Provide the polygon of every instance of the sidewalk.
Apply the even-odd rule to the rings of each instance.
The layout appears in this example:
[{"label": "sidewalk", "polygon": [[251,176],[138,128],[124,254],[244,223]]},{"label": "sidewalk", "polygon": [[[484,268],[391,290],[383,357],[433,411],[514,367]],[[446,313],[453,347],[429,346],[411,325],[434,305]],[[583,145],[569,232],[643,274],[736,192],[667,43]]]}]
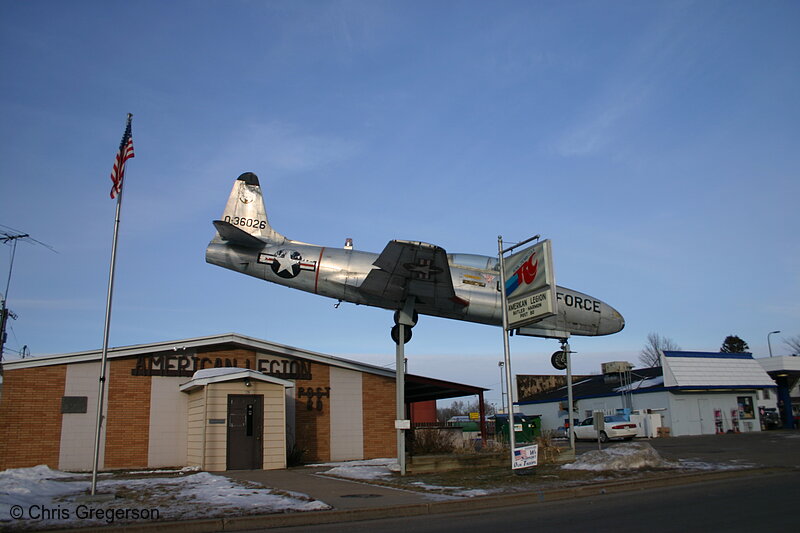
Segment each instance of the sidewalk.
[{"label": "sidewalk", "polygon": [[223,474],[232,479],[257,482],[272,489],[302,493],[327,504],[336,510],[366,509],[430,503],[443,500],[442,496],[391,488],[374,484],[319,475],[317,474],[331,469],[329,467],[300,467],[283,470],[266,470],[228,471]]}]

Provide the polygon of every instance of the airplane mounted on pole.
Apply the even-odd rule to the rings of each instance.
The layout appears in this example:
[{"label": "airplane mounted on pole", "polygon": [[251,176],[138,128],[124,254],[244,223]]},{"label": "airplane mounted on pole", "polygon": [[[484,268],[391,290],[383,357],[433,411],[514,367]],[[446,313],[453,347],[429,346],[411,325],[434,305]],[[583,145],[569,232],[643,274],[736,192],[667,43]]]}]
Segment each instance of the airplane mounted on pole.
[{"label": "airplane mounted on pole", "polygon": [[[420,314],[498,326],[502,325],[501,293],[499,289],[500,275],[498,257],[469,254],[449,254],[439,246],[415,241],[391,240],[379,254],[354,250],[350,238],[342,248],[313,245],[287,238],[273,229],[268,220],[259,180],[255,174],[247,171],[236,179],[221,219],[213,222],[217,232],[206,249],[206,262],[292,288],[352,303],[373,306],[395,311],[395,320],[412,327]],[[559,286],[556,290],[557,314],[516,330],[517,334],[563,339],[571,335],[594,336],[613,334],[624,328],[624,318],[613,307],[589,295]],[[410,339],[410,327],[405,327],[403,343]],[[414,315],[411,325],[401,316]],[[398,342],[397,324],[393,331],[394,342]]]}]

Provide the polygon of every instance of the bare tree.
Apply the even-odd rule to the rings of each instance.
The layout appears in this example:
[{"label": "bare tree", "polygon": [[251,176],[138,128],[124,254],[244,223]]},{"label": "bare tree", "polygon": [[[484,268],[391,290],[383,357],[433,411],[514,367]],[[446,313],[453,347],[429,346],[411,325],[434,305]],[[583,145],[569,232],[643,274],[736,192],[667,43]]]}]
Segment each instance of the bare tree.
[{"label": "bare tree", "polygon": [[668,338],[653,332],[647,335],[647,343],[640,353],[639,359],[641,363],[647,367],[655,367],[660,366],[660,351],[673,351],[681,349],[675,342]]},{"label": "bare tree", "polygon": [[[440,422],[445,422],[454,416],[465,416],[472,412],[479,412],[479,401],[475,399],[468,402],[468,403],[462,400],[455,400],[447,407],[437,408],[437,420]],[[491,404],[485,403],[485,411],[486,417],[495,413],[495,408]]]},{"label": "bare tree", "polygon": [[790,350],[792,354],[796,355],[800,355],[800,334],[795,336],[783,339],[785,344]]},{"label": "bare tree", "polygon": [[461,400],[455,400],[447,407],[437,408],[437,418],[439,422],[445,422],[453,416],[464,415],[468,413],[466,404]]}]

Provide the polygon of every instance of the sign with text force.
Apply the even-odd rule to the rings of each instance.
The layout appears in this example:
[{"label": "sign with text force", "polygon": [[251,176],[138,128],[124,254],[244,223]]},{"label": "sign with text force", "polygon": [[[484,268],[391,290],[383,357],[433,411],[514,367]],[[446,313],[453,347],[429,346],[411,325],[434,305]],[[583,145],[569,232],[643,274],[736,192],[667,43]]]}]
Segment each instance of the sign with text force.
[{"label": "sign with text force", "polygon": [[504,261],[505,265],[505,273],[506,303],[508,311],[508,329],[515,329],[532,323],[556,314],[556,289],[552,258],[551,243],[549,239],[538,243],[520,252],[514,254]]}]

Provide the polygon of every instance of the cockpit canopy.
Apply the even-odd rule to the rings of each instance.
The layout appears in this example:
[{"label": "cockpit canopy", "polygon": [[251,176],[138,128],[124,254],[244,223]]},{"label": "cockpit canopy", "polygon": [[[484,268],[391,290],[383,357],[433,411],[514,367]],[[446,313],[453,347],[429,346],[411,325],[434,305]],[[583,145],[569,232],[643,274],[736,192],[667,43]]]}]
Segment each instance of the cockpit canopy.
[{"label": "cockpit canopy", "polygon": [[447,254],[448,263],[452,266],[459,266],[482,270],[490,270],[499,271],[498,258],[474,254],[462,254]]}]

